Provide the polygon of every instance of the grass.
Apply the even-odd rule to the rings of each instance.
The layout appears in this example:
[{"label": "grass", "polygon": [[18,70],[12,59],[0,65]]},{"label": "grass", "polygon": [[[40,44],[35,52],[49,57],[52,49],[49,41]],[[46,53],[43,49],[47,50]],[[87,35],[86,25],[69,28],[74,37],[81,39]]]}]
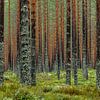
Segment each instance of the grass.
[{"label": "grass", "polygon": [[57,74],[53,72],[49,73],[41,73],[37,74],[37,84],[34,88],[34,86],[27,86],[20,84],[20,83],[16,75],[13,73],[9,71],[4,74],[4,78],[5,78],[4,82],[2,86],[0,86],[0,100],[100,100],[100,91],[96,89],[95,78],[95,71],[93,69],[89,69],[89,80],[86,80],[82,78],[82,74],[80,69],[78,72],[78,85],[76,86],[73,85],[73,77],[72,80],[72,85],[70,86],[68,86],[64,83],[66,82],[65,77],[66,75],[64,71],[61,72],[61,78],[59,81],[57,78]]}]

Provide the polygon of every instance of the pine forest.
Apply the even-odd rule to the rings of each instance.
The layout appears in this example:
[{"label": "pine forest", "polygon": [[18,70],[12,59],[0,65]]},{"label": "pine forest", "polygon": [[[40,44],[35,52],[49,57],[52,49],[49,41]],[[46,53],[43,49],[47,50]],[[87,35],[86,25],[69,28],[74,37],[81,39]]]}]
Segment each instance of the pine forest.
[{"label": "pine forest", "polygon": [[100,100],[100,0],[0,0],[0,100]]}]

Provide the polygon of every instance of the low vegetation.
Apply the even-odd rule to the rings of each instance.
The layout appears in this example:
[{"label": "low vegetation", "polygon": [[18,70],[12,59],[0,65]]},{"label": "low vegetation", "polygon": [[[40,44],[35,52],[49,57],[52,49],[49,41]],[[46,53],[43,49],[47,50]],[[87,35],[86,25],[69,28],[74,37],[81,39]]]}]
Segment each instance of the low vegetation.
[{"label": "low vegetation", "polygon": [[[61,72],[61,78],[59,81],[57,78],[57,73],[51,72],[53,73],[38,73],[37,76],[37,85],[35,86],[27,86],[20,84],[18,77],[13,73],[10,71],[6,72],[4,75],[4,82],[0,88],[0,100],[100,100],[100,91],[96,89],[95,75],[95,71],[93,69],[89,69],[89,80],[83,79],[82,76],[81,70],[78,71],[78,79],[79,81],[78,86],[74,86],[74,84],[70,85],[72,86],[67,86],[65,83],[65,75],[66,75],[64,71]],[[74,83],[73,81],[72,79],[72,83]]]}]

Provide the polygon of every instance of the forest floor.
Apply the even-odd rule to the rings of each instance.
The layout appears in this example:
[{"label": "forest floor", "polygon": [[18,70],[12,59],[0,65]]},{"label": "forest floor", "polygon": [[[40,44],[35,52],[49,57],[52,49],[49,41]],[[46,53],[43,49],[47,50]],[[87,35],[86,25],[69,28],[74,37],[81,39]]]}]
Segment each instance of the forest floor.
[{"label": "forest floor", "polygon": [[21,84],[20,83],[18,79],[15,74],[9,71],[4,74],[4,78],[5,78],[4,82],[2,86],[0,86],[0,100],[100,100],[100,91],[96,89],[95,78],[95,70],[91,69],[89,69],[89,78],[90,79],[86,80],[82,78],[82,73],[80,69],[79,68],[78,75],[78,85],[76,86],[73,85],[73,79],[72,81],[72,85],[70,86],[68,86],[64,83],[66,83],[65,76],[66,78],[66,75],[64,71],[61,72],[61,78],[59,81],[57,78],[57,73],[51,72],[53,73],[41,73],[37,74],[37,84],[34,88],[34,86],[25,86]]}]

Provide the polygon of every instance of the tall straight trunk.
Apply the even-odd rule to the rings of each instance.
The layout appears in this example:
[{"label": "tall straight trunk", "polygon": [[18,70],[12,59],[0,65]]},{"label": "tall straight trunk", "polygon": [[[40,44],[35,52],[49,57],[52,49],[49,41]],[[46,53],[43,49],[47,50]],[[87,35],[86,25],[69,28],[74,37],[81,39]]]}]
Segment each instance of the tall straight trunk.
[{"label": "tall straight trunk", "polygon": [[[57,70],[57,64],[58,66],[57,59],[57,40],[56,27],[56,13],[55,15],[55,19],[54,24],[55,22],[54,27],[54,68],[56,72]],[[54,7],[56,8],[56,6]],[[55,10],[56,10],[57,9],[55,9]]]},{"label": "tall straight trunk", "polygon": [[20,45],[19,47],[20,43],[20,0],[17,0],[17,9],[18,7],[17,12],[17,19],[16,17],[17,25],[17,49],[18,55],[19,53],[20,48],[19,50]]},{"label": "tall straight trunk", "polygon": [[82,6],[83,8],[82,12],[83,16],[82,14],[82,19],[83,23],[82,21],[83,25],[83,62],[82,66],[83,72],[83,77],[87,79],[88,79],[88,72],[87,59],[87,0],[83,0],[82,2]]},{"label": "tall straight trunk", "polygon": [[17,23],[16,27],[18,27],[16,29],[17,33],[16,31],[17,35],[17,59],[16,66],[18,76],[20,72],[19,71],[19,67],[18,69],[19,65],[19,64],[20,50],[20,11],[21,13],[20,8],[20,0],[17,0],[17,9],[18,7],[17,11],[16,22],[17,22],[16,25]]},{"label": "tall straight trunk", "polygon": [[[13,13],[14,11],[16,16],[17,14],[17,1],[15,0],[11,0],[11,5],[13,4],[13,6],[11,6],[11,14],[10,18],[11,16],[11,62],[13,71],[15,72],[16,68],[16,64],[17,50],[17,33],[16,35],[17,31],[16,25],[17,25],[16,17],[13,17]],[[14,9],[13,7],[14,5]],[[12,10],[12,8],[13,8],[13,9]]]},{"label": "tall straight trunk", "polygon": [[[11,46],[12,50],[11,48],[12,54],[12,64],[13,72],[17,71],[16,70],[16,64],[17,58],[16,60],[17,56],[17,36],[16,31],[17,33],[16,28],[16,22],[12,24],[12,43],[11,41],[12,45],[11,43],[12,48]],[[13,21],[12,22],[16,21],[16,18],[15,18],[11,20]],[[12,16],[12,18],[13,18],[13,17]]]},{"label": "tall straight trunk", "polygon": [[32,83],[30,84],[35,85],[36,85],[36,62],[35,57],[36,59],[35,52],[35,43],[36,39],[35,41],[36,35],[36,28],[35,30],[36,22],[36,0],[32,1],[33,0],[30,0],[30,21],[31,19],[30,23],[31,21],[30,26],[30,31],[31,45],[31,58],[32,56],[31,60],[32,58],[31,72]]},{"label": "tall straight trunk", "polygon": [[87,18],[87,64],[90,65],[91,61],[91,0],[88,0],[87,3],[87,15],[88,13]]},{"label": "tall straight trunk", "polygon": [[4,1],[2,1],[4,0],[0,1],[0,84],[2,84],[3,80],[3,74],[4,70],[3,63],[3,59],[4,55],[2,54],[4,54],[3,49],[4,51],[3,46],[4,48],[4,42],[3,44],[4,40],[4,33],[3,35],[4,29]]},{"label": "tall straight trunk", "polygon": [[60,78],[60,45],[59,41],[60,43],[59,38],[59,0],[56,0],[56,32],[57,40],[56,38],[57,44],[57,54],[58,66],[58,71],[57,69],[58,73],[57,71],[58,77],[59,80]]},{"label": "tall straight trunk", "polygon": [[81,69],[82,63],[82,36],[81,23],[81,10],[80,9],[81,5],[81,1],[79,0],[77,2],[77,19],[78,23],[77,21],[77,26],[78,40],[78,46],[80,46],[76,48],[78,48],[77,53],[79,53],[79,54],[78,57],[79,55],[78,60],[79,62],[78,67],[79,65]]},{"label": "tall straight trunk", "polygon": [[36,47],[35,45],[36,50],[35,55],[36,53],[36,66],[37,66],[36,70],[38,70],[38,64],[39,60],[38,62],[39,50],[39,38],[38,25],[38,0],[36,3],[36,11],[37,9],[36,16],[36,44],[35,42]]},{"label": "tall straight trunk", "polygon": [[[9,62],[8,58],[9,60],[9,44],[8,31],[8,17],[4,16],[4,34],[5,32],[4,37],[4,66],[6,71],[8,68]],[[4,15],[6,15],[7,14],[8,16],[8,4],[4,1],[5,6],[4,7]]]},{"label": "tall straight trunk", "polygon": [[[93,45],[94,43],[93,48],[94,48],[93,51],[93,57],[94,55],[93,63],[93,67],[96,68],[96,55],[97,57],[96,52],[97,52],[96,49],[97,51],[96,45],[97,47],[97,42],[96,33],[96,29],[93,30],[95,30],[94,34],[93,38],[94,37]],[[95,22],[95,24],[96,24],[96,23]],[[91,59],[90,58],[90,60],[91,60]],[[92,66],[91,65],[91,67],[92,67]]]},{"label": "tall straight trunk", "polygon": [[64,59],[65,61],[64,55],[67,55],[63,53],[65,53],[64,45],[65,47],[64,38],[64,0],[62,0],[61,3],[61,48],[62,60],[62,66],[63,64],[62,68],[63,67],[65,62]]},{"label": "tall straight trunk", "polygon": [[[78,8],[78,0],[76,2],[76,53],[77,65],[79,68],[80,64],[80,54],[79,41],[79,35],[80,31],[79,33],[80,29],[79,30],[80,26],[78,29],[78,14],[80,18],[80,9],[79,11]],[[80,19],[79,20],[79,25],[80,23]]]},{"label": "tall straight trunk", "polygon": [[96,73],[96,80],[97,88],[100,89],[100,0],[97,0],[97,60]]},{"label": "tall straight trunk", "polygon": [[66,14],[67,19],[67,23],[66,26],[67,24],[66,29],[67,29],[66,32],[66,51],[67,49],[66,53],[66,57],[67,61],[65,66],[66,68],[66,84],[69,85],[71,84],[71,50],[70,52],[71,48],[71,1],[69,0],[66,1],[67,11],[67,16]]},{"label": "tall straight trunk", "polygon": [[0,2],[0,42],[3,42],[3,37],[4,37],[3,33],[4,27],[4,1],[2,0]]},{"label": "tall straight trunk", "polygon": [[[73,68],[74,80],[74,84],[77,85],[78,84],[77,73],[77,57],[76,46],[77,46],[76,43],[76,36],[77,38],[76,34],[77,36],[76,31],[76,0],[72,0],[72,64]],[[79,47],[77,47],[77,48],[78,48]]]},{"label": "tall straight trunk", "polygon": [[8,64],[10,70],[12,70],[12,66],[11,61],[12,61],[11,56],[11,16],[10,18],[11,14],[11,10],[10,12],[11,8],[10,10],[11,6],[11,0],[8,0],[8,41],[9,53],[9,60],[8,58],[9,62],[9,66]]},{"label": "tall straight trunk", "polygon": [[49,6],[49,2],[48,0],[47,9],[47,54],[46,54],[48,58],[47,62],[48,64],[48,71],[50,71],[50,64],[49,60],[50,62],[49,56],[50,52],[49,54],[50,49],[49,51],[50,47],[50,40],[49,42],[50,38],[50,13]]},{"label": "tall straight trunk", "polygon": [[39,66],[39,71],[42,71],[43,72],[42,59],[42,15],[41,17],[42,13],[41,10],[42,12],[41,8],[42,10],[41,5],[41,0],[38,0],[38,25],[39,39],[39,59],[38,57],[39,61],[38,64],[39,64],[38,68]]},{"label": "tall straight trunk", "polygon": [[51,26],[50,19],[51,15],[49,14],[51,13],[49,8],[50,6],[48,2],[48,61],[49,73],[52,69],[51,68],[51,30],[50,32],[51,27],[49,26]]},{"label": "tall straight trunk", "polygon": [[30,57],[31,53],[30,41],[30,37],[29,34],[30,36],[29,31],[29,24],[28,11],[29,13],[28,6],[28,0],[21,0],[20,2],[21,8],[20,12],[21,11],[20,15],[21,13],[20,18],[20,30],[21,34],[20,35],[21,39],[20,44],[21,44],[20,51],[20,65],[19,63],[20,69],[20,79],[23,84],[27,84],[27,85],[31,84],[32,79],[31,74],[31,61]]},{"label": "tall straight trunk", "polygon": [[48,36],[46,35],[48,35],[47,30],[47,23],[48,19],[47,21],[48,17],[48,0],[44,0],[44,65],[45,71],[48,71],[48,56],[47,43],[48,42],[47,39]]}]

